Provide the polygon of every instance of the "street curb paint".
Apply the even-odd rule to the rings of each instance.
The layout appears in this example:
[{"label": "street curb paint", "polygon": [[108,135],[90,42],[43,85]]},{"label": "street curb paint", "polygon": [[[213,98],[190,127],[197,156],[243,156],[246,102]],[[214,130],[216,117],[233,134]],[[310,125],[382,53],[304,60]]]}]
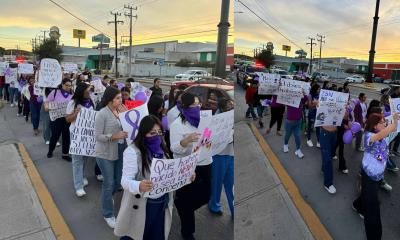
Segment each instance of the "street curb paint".
[{"label": "street curb paint", "polygon": [[59,210],[56,205],[51,195],[36,168],[26,149],[22,143],[18,143],[18,149],[22,158],[23,164],[29,176],[29,177],[45,213],[52,229],[55,235],[58,240],[73,240],[75,239],[70,230]]},{"label": "street curb paint", "polygon": [[329,240],[333,239],[325,227],[321,222],[318,216],[306,201],[302,197],[298,188],[294,182],[280,162],[257,128],[253,123],[249,123],[250,127],[256,138],[267,159],[271,164],[278,176],[286,190],[299,212],[315,239],[322,240]]}]

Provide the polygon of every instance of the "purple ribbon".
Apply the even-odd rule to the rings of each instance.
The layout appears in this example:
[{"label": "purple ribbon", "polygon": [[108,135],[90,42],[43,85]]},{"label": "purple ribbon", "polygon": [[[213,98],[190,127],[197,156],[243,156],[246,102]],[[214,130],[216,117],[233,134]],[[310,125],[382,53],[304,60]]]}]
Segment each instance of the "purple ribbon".
[{"label": "purple ribbon", "polygon": [[[132,133],[130,138],[133,142],[136,136],[136,132],[139,127],[140,112],[138,110],[134,109],[133,109],[129,111],[125,114],[125,119],[128,124],[133,128]],[[129,116],[130,112],[132,112],[133,110],[136,114],[136,118],[137,117],[135,122],[132,121]]]}]

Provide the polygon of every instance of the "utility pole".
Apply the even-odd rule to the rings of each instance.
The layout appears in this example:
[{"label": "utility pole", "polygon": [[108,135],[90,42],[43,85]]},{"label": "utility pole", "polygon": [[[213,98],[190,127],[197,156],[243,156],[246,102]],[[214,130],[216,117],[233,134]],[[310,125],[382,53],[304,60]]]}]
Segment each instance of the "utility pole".
[{"label": "utility pole", "polygon": [[372,77],[374,61],[375,53],[375,48],[377,31],[379,16],[378,18],[379,12],[380,0],[377,0],[376,3],[375,14],[373,23],[373,27],[371,43],[371,48],[369,52],[369,59],[367,77],[366,82],[368,83],[372,83]]},{"label": "utility pole", "polygon": [[118,23],[124,24],[123,23],[123,21],[117,20],[117,17],[122,15],[120,14],[122,13],[115,12],[114,14],[111,10],[111,15],[114,15],[114,21],[108,21],[108,24],[114,23],[115,31],[115,55],[114,59],[115,63],[115,77],[118,78],[118,58],[118,36],[117,27]]},{"label": "utility pole", "polygon": [[315,38],[308,37],[310,38],[307,39],[310,39],[310,42],[305,44],[310,45],[311,48],[310,53],[310,60],[309,73],[311,76],[312,72],[312,65],[313,55],[312,57],[313,53],[313,45],[316,45],[315,41],[314,43]]},{"label": "utility pole", "polygon": [[42,33],[43,31],[43,39],[44,37],[43,43],[46,39],[46,32],[50,32],[46,30],[41,30]]},{"label": "utility pole", "polygon": [[325,43],[325,40],[322,40],[326,38],[324,37],[326,36],[317,34],[318,39],[316,40],[319,41],[320,48],[319,55],[319,69],[321,69],[322,63],[322,58],[321,60],[322,54],[322,43]]},{"label": "utility pole", "polygon": [[129,59],[128,63],[129,62],[128,72],[129,72],[128,76],[131,77],[131,73],[132,59],[132,17],[137,18],[137,15],[133,16],[132,10],[137,10],[137,7],[133,7],[129,5],[125,6],[124,4],[124,8],[129,9],[130,12],[129,13],[125,13],[125,16],[130,17],[130,31],[129,46],[129,50],[128,55]]},{"label": "utility pole", "polygon": [[226,67],[227,49],[228,33],[230,25],[229,21],[228,23],[229,17],[229,8],[230,0],[222,0],[221,11],[220,22],[218,25],[218,41],[217,46],[216,67],[216,76],[223,78],[225,78],[226,74]]}]

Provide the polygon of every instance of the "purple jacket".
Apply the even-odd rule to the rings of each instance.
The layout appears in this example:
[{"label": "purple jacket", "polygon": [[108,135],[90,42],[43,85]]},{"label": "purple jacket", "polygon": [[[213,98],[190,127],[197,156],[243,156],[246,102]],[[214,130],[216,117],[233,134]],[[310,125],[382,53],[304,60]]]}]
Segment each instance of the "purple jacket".
[{"label": "purple jacket", "polygon": [[308,98],[307,96],[304,96],[301,100],[300,104],[298,108],[290,106],[287,106],[287,120],[292,121],[296,121],[301,120],[302,116],[303,105],[307,102]]}]

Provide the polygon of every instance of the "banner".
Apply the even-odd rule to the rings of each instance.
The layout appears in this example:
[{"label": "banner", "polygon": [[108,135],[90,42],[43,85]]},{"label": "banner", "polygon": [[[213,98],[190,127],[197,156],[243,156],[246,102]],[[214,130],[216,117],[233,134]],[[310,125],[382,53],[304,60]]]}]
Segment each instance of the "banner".
[{"label": "banner", "polygon": [[61,83],[62,79],[62,74],[61,67],[57,60],[55,59],[45,58],[43,59],[42,59],[40,63],[40,67],[38,79],[38,86],[42,87],[57,88],[60,83]]},{"label": "banner", "polygon": [[346,109],[349,97],[349,93],[344,93],[333,91],[321,89],[319,97],[319,105],[317,109],[316,118],[314,126],[340,126],[342,122]]},{"label": "banner", "polygon": [[257,76],[259,77],[259,81],[258,94],[263,95],[276,95],[278,91],[280,80],[280,76],[279,74],[275,74],[260,72],[256,72]]},{"label": "banner", "polygon": [[44,90],[45,92],[45,89],[38,86],[36,82],[34,84],[34,95],[40,96],[44,96],[45,95]]},{"label": "banner", "polygon": [[5,78],[5,83],[10,84],[14,84],[14,87],[16,87],[15,84],[17,83],[18,77],[17,72],[17,68],[8,68],[10,67],[6,68],[4,72]]},{"label": "banner", "polygon": [[135,139],[136,138],[140,122],[143,118],[149,114],[148,111],[147,104],[144,104],[140,106],[130,110],[120,113],[119,116],[123,130],[123,131],[128,132],[128,136],[126,139],[128,144],[131,144]]},{"label": "banner", "polygon": [[0,76],[4,76],[4,71],[5,73],[6,68],[8,68],[8,63],[6,62],[0,62]]},{"label": "banner", "polygon": [[218,154],[225,149],[227,145],[233,142],[234,116],[234,110],[230,110],[230,111],[214,115],[212,118],[210,126],[212,133],[211,139],[212,145],[211,152],[212,150],[212,156]]},{"label": "banner", "polygon": [[34,73],[33,64],[25,63],[19,63],[18,66],[18,73],[21,74],[32,74]]},{"label": "banner", "polygon": [[94,93],[102,93],[104,92],[106,88],[103,84],[100,78],[97,77],[96,79],[94,76],[95,79],[91,81],[91,83],[94,87]]},{"label": "banner", "polygon": [[53,121],[54,121],[59,118],[65,117],[66,113],[66,109],[68,104],[68,101],[59,102],[53,101],[49,102],[48,101],[50,120]]},{"label": "banner", "polygon": [[62,68],[64,73],[77,73],[78,71],[78,67],[76,63],[72,63],[66,62],[64,63],[62,63]]},{"label": "banner", "polygon": [[70,133],[71,135],[71,139],[69,153],[72,154],[78,155],[95,157],[96,138],[95,137],[95,119],[97,112],[93,110],[82,107],[77,117],[75,122],[75,126],[74,130]]},{"label": "banner", "polygon": [[176,159],[161,159],[153,158],[150,170],[150,180],[153,185],[152,191],[144,193],[144,197],[154,198],[158,198],[166,193],[170,192],[175,191],[188,184],[191,183],[191,178],[195,171],[197,162],[199,157],[198,153],[192,153],[191,155],[184,157]]},{"label": "banner", "polygon": [[298,108],[301,100],[304,96],[309,94],[309,87],[310,83],[303,82],[295,80],[287,79],[283,79],[283,77],[280,81],[280,85],[278,89],[277,96],[277,103],[278,103]]},{"label": "banner", "polygon": [[[152,92],[151,90],[145,87],[139,83],[137,82],[131,82],[131,99],[136,100],[145,100],[146,104],[148,102],[151,96]],[[138,97],[141,99],[136,99],[138,94],[142,96]],[[145,94],[140,94],[143,93]]]}]

